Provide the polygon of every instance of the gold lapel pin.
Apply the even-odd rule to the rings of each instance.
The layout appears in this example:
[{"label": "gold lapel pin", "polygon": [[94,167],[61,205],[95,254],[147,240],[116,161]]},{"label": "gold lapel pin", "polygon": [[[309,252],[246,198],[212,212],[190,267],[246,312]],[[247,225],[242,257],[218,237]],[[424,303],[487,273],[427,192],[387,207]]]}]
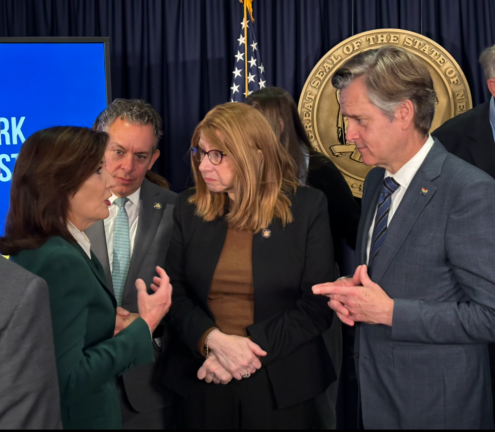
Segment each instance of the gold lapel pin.
[{"label": "gold lapel pin", "polygon": [[262,237],[266,239],[270,237],[271,235],[271,231],[267,229],[263,229],[261,233]]},{"label": "gold lapel pin", "polygon": [[159,210],[163,207],[162,206],[161,204],[157,202],[157,203],[154,204],[154,208]]}]

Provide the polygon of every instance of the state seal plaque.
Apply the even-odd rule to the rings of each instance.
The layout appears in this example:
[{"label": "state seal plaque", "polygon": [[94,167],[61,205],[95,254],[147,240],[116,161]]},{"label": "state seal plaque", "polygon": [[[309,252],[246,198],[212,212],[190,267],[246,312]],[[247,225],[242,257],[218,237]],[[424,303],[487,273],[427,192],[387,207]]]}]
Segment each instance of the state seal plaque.
[{"label": "state seal plaque", "polygon": [[301,94],[298,109],[310,141],[315,149],[322,152],[332,160],[343,174],[355,197],[361,198],[364,179],[372,167],[364,165],[361,160],[361,156],[352,142],[346,141],[346,119],[341,115],[337,91],[332,87],[331,78],[333,74],[345,61],[363,51],[378,48],[385,45],[397,45],[415,54],[424,62],[432,77],[437,97],[437,106],[431,129],[434,130],[447,120],[472,108],[471,92],[464,74],[455,60],[445,49],[432,40],[420,34],[400,29],[377,29],[352,36],[331,49],[319,62],[308,77]]}]

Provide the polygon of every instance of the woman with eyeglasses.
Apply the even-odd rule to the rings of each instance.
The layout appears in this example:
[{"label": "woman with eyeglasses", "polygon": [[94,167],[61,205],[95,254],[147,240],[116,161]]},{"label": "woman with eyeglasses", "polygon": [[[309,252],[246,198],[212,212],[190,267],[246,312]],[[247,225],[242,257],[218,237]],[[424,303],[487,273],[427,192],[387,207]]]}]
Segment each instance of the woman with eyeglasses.
[{"label": "woman with eyeglasses", "polygon": [[244,104],[231,103],[215,107],[196,128],[191,145],[191,160],[196,188],[180,194],[174,212],[174,225],[166,268],[174,288],[169,320],[180,340],[171,348],[164,383],[180,396],[178,429],[309,429],[312,424],[315,397],[322,393],[335,378],[321,334],[330,326],[333,317],[324,298],[312,294],[311,285],[334,278],[334,262],[326,199],[320,191],[300,186],[293,161],[286,150],[281,146],[266,119],[257,110]]}]

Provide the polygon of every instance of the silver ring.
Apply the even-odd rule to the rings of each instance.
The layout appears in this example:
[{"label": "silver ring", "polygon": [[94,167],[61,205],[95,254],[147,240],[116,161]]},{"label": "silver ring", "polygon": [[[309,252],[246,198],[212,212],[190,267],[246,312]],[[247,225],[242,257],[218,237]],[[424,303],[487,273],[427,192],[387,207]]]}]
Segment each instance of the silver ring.
[{"label": "silver ring", "polygon": [[250,377],[252,375],[250,373],[245,373],[242,377],[242,378],[246,379]]}]

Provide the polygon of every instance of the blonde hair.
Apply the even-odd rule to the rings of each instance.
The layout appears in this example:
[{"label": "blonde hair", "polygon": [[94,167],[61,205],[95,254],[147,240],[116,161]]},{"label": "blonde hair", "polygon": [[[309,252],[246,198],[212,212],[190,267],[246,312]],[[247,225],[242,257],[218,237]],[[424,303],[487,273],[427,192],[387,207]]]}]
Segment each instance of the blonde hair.
[{"label": "blonde hair", "polygon": [[370,101],[376,106],[392,121],[396,110],[400,104],[407,100],[413,102],[415,113],[414,122],[416,129],[424,135],[428,135],[435,112],[436,95],[433,85],[433,81],[426,67],[416,55],[400,47],[392,46],[383,46],[383,47],[362,52],[347,61],[337,70],[332,78],[332,85],[339,90],[343,90],[355,79],[363,77]]},{"label": "blonde hair", "polygon": [[[197,147],[201,136],[215,149],[222,151],[230,158],[235,169],[234,186],[235,199],[226,217],[227,222],[235,229],[250,230],[256,233],[269,226],[274,218],[279,218],[284,226],[294,220],[290,210],[291,202],[288,196],[291,192],[295,192],[299,184],[297,180],[295,164],[289,154],[279,143],[270,125],[261,113],[248,105],[237,103],[227,103],[216,107],[209,112],[195,130],[190,147]],[[188,201],[196,206],[196,214],[207,222],[224,215],[228,197],[226,193],[216,193],[209,190],[199,170],[200,163],[191,155],[191,161],[196,189],[195,193]]]}]

